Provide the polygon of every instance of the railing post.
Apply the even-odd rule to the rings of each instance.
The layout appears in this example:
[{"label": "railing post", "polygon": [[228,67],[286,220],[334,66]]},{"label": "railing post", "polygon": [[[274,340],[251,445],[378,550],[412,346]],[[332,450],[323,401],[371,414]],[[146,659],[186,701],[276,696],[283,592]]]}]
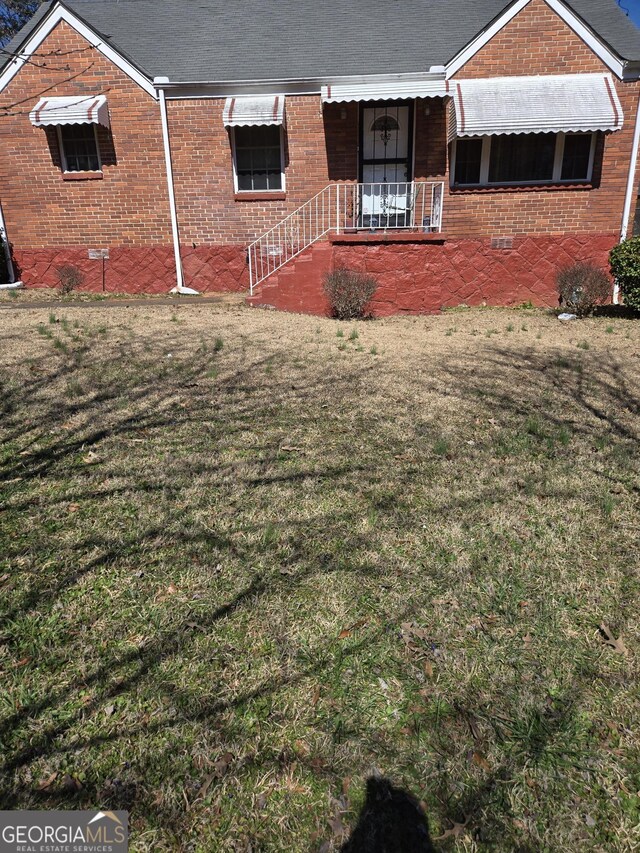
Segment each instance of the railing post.
[{"label": "railing post", "polygon": [[339,204],[340,193],[339,191],[340,185],[336,184],[336,233],[339,234],[340,232],[340,202]]},{"label": "railing post", "polygon": [[253,295],[253,281],[252,258],[252,248],[250,245],[248,252],[249,278],[250,276],[250,295]]}]

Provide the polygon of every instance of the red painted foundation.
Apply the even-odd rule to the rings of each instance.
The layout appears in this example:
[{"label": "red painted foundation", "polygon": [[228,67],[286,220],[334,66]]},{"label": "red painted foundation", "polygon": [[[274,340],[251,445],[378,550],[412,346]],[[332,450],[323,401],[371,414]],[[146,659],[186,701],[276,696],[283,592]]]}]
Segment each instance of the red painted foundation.
[{"label": "red painted foundation", "polygon": [[[109,247],[109,256],[104,265],[104,282],[102,261],[88,258],[88,247],[66,247],[59,249],[13,250],[17,276],[28,287],[58,287],[58,270],[65,265],[74,265],[85,275],[81,290],[91,292],[160,294],[169,292],[176,284],[174,252],[171,246],[154,246],[145,248]],[[222,245],[216,246],[182,247],[182,256],[185,284],[199,291],[245,291],[249,285],[246,251],[242,246]]]},{"label": "red painted foundation", "polygon": [[[557,306],[556,277],[558,270],[579,261],[590,261],[607,271],[608,253],[618,238],[613,234],[513,238],[512,248],[492,248],[489,239],[449,240],[439,235],[436,242],[421,235],[414,241],[390,238],[368,234],[359,239],[351,234],[314,245],[260,285],[248,302],[253,306],[325,316],[330,310],[322,288],[325,272],[340,266],[374,275],[380,284],[369,308],[375,317],[403,313],[431,313],[460,304],[509,306],[529,302],[538,306]],[[110,247],[110,257],[105,263],[104,293],[168,293],[176,284],[174,257],[170,246],[142,248]],[[245,247],[236,245],[182,247],[185,284],[199,291],[242,292],[249,286]],[[57,287],[59,267],[69,264],[79,267],[85,277],[81,290],[103,292],[102,261],[89,259],[87,247],[68,247],[61,249],[17,250],[14,255],[20,277],[27,287]]]},{"label": "red painted foundation", "polygon": [[557,306],[556,275],[559,270],[579,261],[589,261],[608,271],[608,253],[617,240],[615,234],[540,237],[513,238],[512,248],[492,248],[489,240],[445,240],[440,242],[372,241],[368,234],[363,242],[354,242],[352,234],[316,245],[300,255],[298,259],[265,281],[248,301],[255,306],[320,315],[328,314],[328,306],[322,288],[323,275],[331,268],[343,267],[372,274],[378,279],[379,287],[369,307],[374,316],[387,316],[399,313],[432,313],[461,304],[507,306],[530,302],[536,306]]}]

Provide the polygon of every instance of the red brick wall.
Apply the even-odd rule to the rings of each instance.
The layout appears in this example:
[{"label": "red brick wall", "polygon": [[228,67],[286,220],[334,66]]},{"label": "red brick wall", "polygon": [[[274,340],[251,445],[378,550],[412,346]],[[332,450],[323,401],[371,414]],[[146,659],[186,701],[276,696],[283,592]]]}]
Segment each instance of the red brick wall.
[{"label": "red brick wall", "polygon": [[[159,110],[158,103],[62,21],[39,50],[39,54],[61,51],[64,57],[38,60],[38,65],[26,64],[0,96],[0,174],[2,201],[12,241],[17,247],[33,249],[63,244],[99,247],[165,244],[170,241],[170,223]],[[108,100],[112,131],[100,130],[101,151],[104,163],[103,180],[63,181],[55,132],[31,126],[27,114],[44,92],[52,96],[105,93]],[[3,108],[16,103],[6,116]]]},{"label": "red brick wall", "polygon": [[[286,103],[285,166],[286,199],[252,201],[241,194],[234,198],[233,169],[230,134],[223,124],[224,99],[168,100],[168,112],[176,193],[176,202],[179,213],[181,240],[184,244],[223,243],[246,245],[328,184],[330,180],[324,121],[328,124],[335,147],[350,125],[348,121],[342,121],[335,105],[326,109],[324,120],[319,96],[287,97]],[[334,148],[337,161],[332,170],[333,175],[346,173],[339,150]]]}]

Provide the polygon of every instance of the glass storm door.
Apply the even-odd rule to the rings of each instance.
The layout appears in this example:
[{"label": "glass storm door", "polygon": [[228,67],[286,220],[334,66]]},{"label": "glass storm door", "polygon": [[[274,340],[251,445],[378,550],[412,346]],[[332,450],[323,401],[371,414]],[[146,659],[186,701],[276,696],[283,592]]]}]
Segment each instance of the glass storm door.
[{"label": "glass storm door", "polygon": [[361,115],[361,178],[360,205],[358,225],[364,228],[394,228],[410,226],[411,222],[412,179],[410,158],[411,116],[409,105],[363,107]]}]

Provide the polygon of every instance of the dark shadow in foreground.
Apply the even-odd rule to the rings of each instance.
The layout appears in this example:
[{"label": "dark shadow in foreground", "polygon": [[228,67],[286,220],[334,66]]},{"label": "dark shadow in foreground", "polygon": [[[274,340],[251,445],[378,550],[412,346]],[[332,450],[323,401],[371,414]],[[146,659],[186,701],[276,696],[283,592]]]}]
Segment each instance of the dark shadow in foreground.
[{"label": "dark shadow in foreground", "polygon": [[341,853],[436,853],[430,838],[427,818],[420,804],[413,796],[402,789],[393,786],[388,779],[380,777],[370,777],[367,781],[367,796],[357,823],[350,837],[341,848]]}]

